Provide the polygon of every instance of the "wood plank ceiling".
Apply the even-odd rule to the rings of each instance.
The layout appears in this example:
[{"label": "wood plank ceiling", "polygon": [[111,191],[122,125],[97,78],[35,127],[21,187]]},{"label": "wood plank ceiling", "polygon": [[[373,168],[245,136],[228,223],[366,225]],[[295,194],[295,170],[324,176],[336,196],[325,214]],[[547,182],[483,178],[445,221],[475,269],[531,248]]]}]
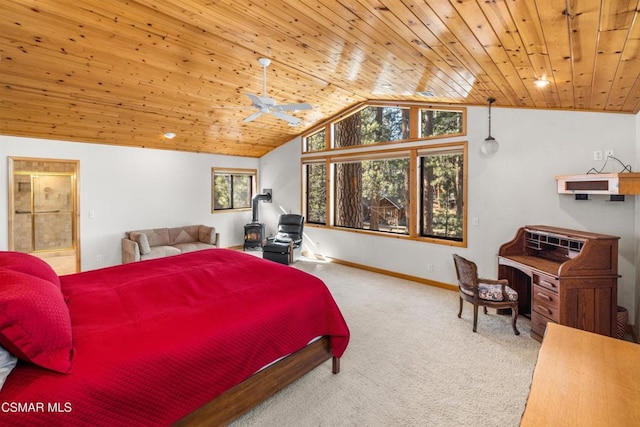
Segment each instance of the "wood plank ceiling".
[{"label": "wood plank ceiling", "polygon": [[[639,0],[248,0],[3,0],[0,27],[0,134],[87,142],[259,157],[321,121],[365,100],[403,100],[450,104],[485,105],[488,97],[495,97],[499,106],[639,113],[640,109],[640,24],[638,20]],[[262,95],[262,69],[256,60],[262,56],[273,60],[267,71],[267,93],[279,103],[309,102],[313,110],[292,112],[303,121],[294,128],[268,114],[246,124],[242,120],[254,111],[246,93]],[[533,85],[535,79],[547,79],[552,83],[541,90]],[[434,93],[430,99],[415,94],[422,90]],[[175,139],[162,138],[164,132],[176,132]]]}]

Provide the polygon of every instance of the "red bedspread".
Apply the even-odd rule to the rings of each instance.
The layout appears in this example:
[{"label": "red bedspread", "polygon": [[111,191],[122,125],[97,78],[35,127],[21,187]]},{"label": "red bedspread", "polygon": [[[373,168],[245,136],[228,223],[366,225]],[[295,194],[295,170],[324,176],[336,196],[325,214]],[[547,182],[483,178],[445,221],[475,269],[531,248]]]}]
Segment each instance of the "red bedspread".
[{"label": "red bedspread", "polygon": [[[296,269],[231,250],[211,249],[171,257],[128,264],[61,277],[62,291],[67,298],[72,324],[75,354],[71,374],[60,374],[21,362],[7,380],[0,394],[0,425],[140,426],[168,425],[250,376],[257,370],[278,358],[301,349],[315,336],[330,335],[334,355],[340,357],[348,344],[349,332],[341,314],[327,288],[319,279]],[[10,403],[34,403],[28,412],[12,412]]]}]

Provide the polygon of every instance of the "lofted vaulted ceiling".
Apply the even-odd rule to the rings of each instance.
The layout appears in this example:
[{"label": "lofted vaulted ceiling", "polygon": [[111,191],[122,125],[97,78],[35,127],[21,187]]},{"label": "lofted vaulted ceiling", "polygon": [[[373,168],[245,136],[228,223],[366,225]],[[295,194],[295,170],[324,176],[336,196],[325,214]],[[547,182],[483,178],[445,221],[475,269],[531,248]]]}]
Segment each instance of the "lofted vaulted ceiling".
[{"label": "lofted vaulted ceiling", "polygon": [[[329,117],[365,100],[403,100],[450,104],[485,105],[488,97],[495,97],[497,106],[639,113],[640,109],[640,33],[639,0],[258,0],[3,0],[0,24],[0,134],[53,139],[259,157]],[[257,60],[262,56],[273,60],[267,71],[267,91],[279,104],[309,102],[313,110],[292,112],[303,121],[296,128],[267,114],[247,124],[242,120],[253,112],[247,93],[262,95],[262,69]],[[552,83],[543,89],[533,85],[534,79],[547,79]],[[178,135],[170,141],[161,135],[171,131]],[[433,96],[426,99],[415,92],[431,92]]]}]

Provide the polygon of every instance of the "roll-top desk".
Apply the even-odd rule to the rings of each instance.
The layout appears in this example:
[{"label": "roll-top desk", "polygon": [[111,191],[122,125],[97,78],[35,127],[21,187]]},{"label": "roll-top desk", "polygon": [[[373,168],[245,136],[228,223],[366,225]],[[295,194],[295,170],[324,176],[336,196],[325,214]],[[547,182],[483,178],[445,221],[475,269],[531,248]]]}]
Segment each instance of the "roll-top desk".
[{"label": "roll-top desk", "polygon": [[541,342],[548,321],[608,336],[616,336],[618,237],[540,225],[522,227],[518,230],[514,239],[500,246],[498,257],[498,275],[500,279],[506,279],[519,295],[519,312],[531,317],[531,336]]}]

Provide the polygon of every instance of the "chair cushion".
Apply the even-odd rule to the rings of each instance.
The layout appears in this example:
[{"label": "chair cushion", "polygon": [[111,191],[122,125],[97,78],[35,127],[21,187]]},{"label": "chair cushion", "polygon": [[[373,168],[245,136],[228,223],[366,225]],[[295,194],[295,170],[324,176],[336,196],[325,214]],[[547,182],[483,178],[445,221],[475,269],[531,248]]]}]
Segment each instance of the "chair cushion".
[{"label": "chair cushion", "polygon": [[300,240],[297,234],[280,233],[279,231],[274,238],[274,241],[279,242],[287,243],[291,242],[295,242]]},{"label": "chair cushion", "polygon": [[290,243],[285,242],[281,242],[273,240],[269,240],[263,247],[263,252],[284,253],[288,254],[291,248]]},{"label": "chair cushion", "polygon": [[[503,295],[501,289],[501,285],[493,284],[479,283],[479,298],[483,300],[492,301],[504,301]],[[505,288],[509,301],[518,301],[518,296],[517,292],[507,285]],[[460,290],[464,293],[468,295],[473,296],[473,291],[460,287]]]}]

